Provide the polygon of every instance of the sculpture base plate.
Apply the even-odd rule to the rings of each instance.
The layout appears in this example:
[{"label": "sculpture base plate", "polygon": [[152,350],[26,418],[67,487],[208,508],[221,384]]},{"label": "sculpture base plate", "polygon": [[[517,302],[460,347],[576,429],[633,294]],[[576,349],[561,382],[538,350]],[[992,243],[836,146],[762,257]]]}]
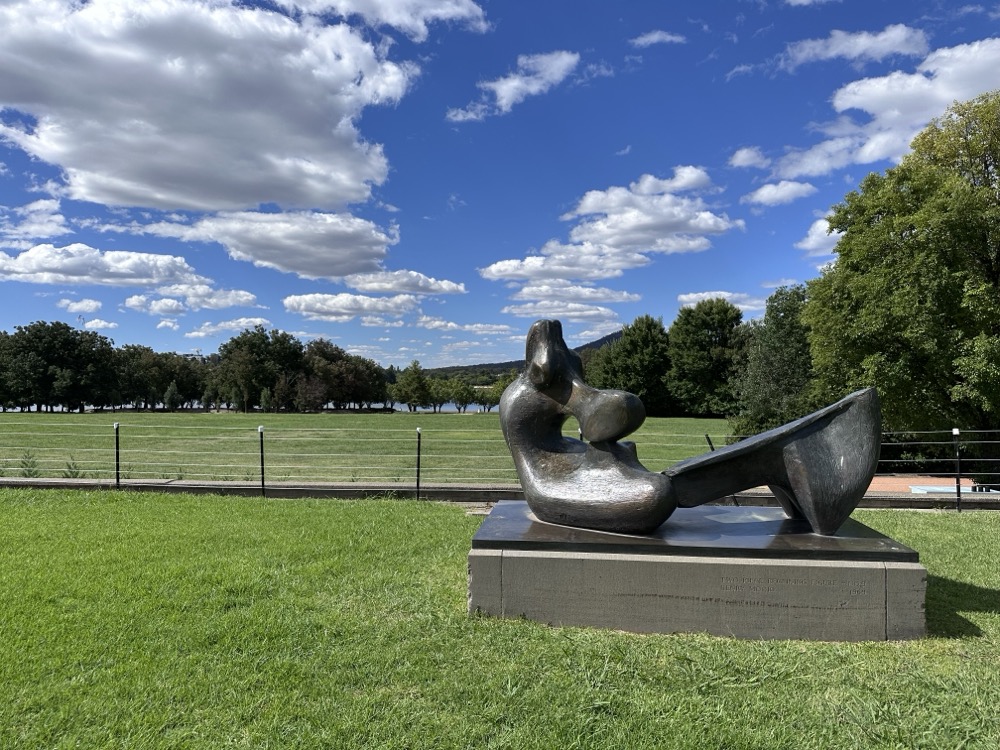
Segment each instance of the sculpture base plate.
[{"label": "sculpture base plate", "polygon": [[498,502],[473,538],[469,559],[469,610],[495,616],[520,617],[556,625],[589,626],[640,632],[699,632],[749,639],[797,639],[835,641],[889,640],[919,638],[925,633],[924,611],[926,572],[915,551],[850,518],[834,536],[813,535],[805,522],[786,519],[779,508],[706,506],[678,510],[651,536],[613,534],[545,523],[536,520],[524,502]]}]

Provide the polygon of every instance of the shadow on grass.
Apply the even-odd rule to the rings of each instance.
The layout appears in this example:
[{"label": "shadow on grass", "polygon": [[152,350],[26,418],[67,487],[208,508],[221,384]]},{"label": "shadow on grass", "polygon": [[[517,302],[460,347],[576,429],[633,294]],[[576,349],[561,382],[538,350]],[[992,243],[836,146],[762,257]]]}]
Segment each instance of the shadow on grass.
[{"label": "shadow on grass", "polygon": [[953,580],[933,575],[928,575],[927,585],[926,608],[927,627],[928,635],[942,637],[966,637],[984,635],[978,626],[962,616],[959,612],[983,612],[1000,614],[1000,591]]}]

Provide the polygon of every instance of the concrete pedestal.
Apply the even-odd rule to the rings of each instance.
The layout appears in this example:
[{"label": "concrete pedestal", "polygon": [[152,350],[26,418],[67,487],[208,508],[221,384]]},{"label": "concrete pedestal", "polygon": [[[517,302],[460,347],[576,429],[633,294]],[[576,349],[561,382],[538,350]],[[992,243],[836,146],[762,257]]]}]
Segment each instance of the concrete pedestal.
[{"label": "concrete pedestal", "polygon": [[851,519],[833,536],[814,535],[804,522],[786,519],[779,508],[706,506],[679,510],[652,536],[629,536],[558,526],[537,521],[523,502],[499,502],[474,537],[469,558],[469,609],[489,615],[526,618],[551,624],[600,627],[639,632],[699,632],[750,639],[796,639],[842,641],[911,639],[923,636],[926,572],[915,551]]}]

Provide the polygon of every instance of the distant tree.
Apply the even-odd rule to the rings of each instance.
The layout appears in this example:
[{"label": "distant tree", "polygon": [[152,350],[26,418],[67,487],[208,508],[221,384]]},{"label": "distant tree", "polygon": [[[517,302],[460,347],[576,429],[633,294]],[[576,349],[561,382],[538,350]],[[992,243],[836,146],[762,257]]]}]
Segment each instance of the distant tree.
[{"label": "distant tree", "polygon": [[25,326],[19,326],[7,340],[5,348],[8,352],[6,382],[9,398],[23,405],[34,404],[39,411],[60,406],[69,409],[82,409],[89,404],[103,407],[112,403],[118,392],[112,341],[93,331],[81,331],[61,322],[50,323],[38,321]]},{"label": "distant tree", "polygon": [[38,321],[26,326],[18,326],[10,337],[11,363],[9,376],[15,399],[20,403],[33,403],[38,411],[51,408],[66,387],[63,371],[65,362],[61,354],[75,349],[74,338],[74,329],[64,323],[53,324]]},{"label": "distant tree", "polygon": [[[260,395],[265,387],[270,388],[274,397],[274,407],[281,409],[293,407],[295,380],[303,374],[305,364],[303,347],[300,341],[290,334],[274,329],[269,334],[261,324],[252,329],[247,329],[220,346],[216,377],[221,391],[231,393],[245,412],[258,405]],[[280,394],[274,392],[282,376],[284,379]]]},{"label": "distant tree", "polygon": [[41,383],[48,365],[39,353],[16,346],[14,337],[12,336],[6,377],[8,397],[11,402],[23,411],[29,410],[31,405],[35,404],[37,409],[41,408],[37,399],[40,394],[37,384]]},{"label": "distant tree", "polygon": [[395,392],[399,402],[405,403],[410,411],[415,411],[419,408],[425,408],[431,405],[431,401],[428,380],[418,360],[413,360],[410,365],[400,372],[397,379]]},{"label": "distant tree", "polygon": [[[318,396],[320,405],[332,402],[339,404],[347,398],[343,386],[343,373],[341,365],[347,358],[347,353],[342,349],[326,339],[320,338],[310,341],[305,348],[304,358],[308,375],[319,380],[323,385],[323,392]],[[304,410],[312,411],[319,407],[315,406],[316,397],[314,384],[307,388],[313,395],[307,400],[314,405]]]},{"label": "distant tree", "polygon": [[588,380],[593,387],[620,389],[634,394],[641,399],[649,416],[667,416],[675,410],[664,378],[670,367],[669,337],[661,319],[646,315],[638,316],[631,324],[623,327],[621,337],[616,341],[603,347],[590,357],[590,363],[587,373]]},{"label": "distant tree", "polygon": [[430,403],[434,412],[438,412],[447,403],[451,400],[451,389],[449,383],[446,379],[436,377],[432,377],[428,379],[428,388]]},{"label": "distant tree", "polygon": [[261,392],[259,401],[259,405],[262,412],[269,412],[273,410],[273,403],[270,389],[268,387],[264,387]]},{"label": "distant tree", "polygon": [[208,368],[203,358],[194,356],[170,352],[157,354],[162,379],[175,382],[181,401],[181,407],[189,407],[199,400],[205,389],[208,373]]},{"label": "distant tree", "polygon": [[742,366],[732,380],[736,401],[736,412],[730,419],[731,428],[735,435],[750,435],[781,425],[808,413],[817,407],[812,389],[812,365],[807,328],[800,317],[807,297],[805,285],[778,288],[768,299],[763,319],[747,324],[747,344]]},{"label": "distant tree", "polygon": [[266,357],[266,377],[272,390],[274,402],[274,410],[290,410],[294,408],[295,382],[304,373],[304,346],[293,334],[278,330],[273,330],[269,333]]},{"label": "distant tree", "polygon": [[171,381],[163,396],[163,402],[164,406],[167,410],[172,412],[177,410],[183,404],[183,400],[180,394],[176,381]]},{"label": "distant tree", "polygon": [[668,331],[670,368],[665,380],[668,389],[684,413],[694,416],[724,416],[731,413],[735,407],[732,380],[743,342],[741,332],[742,312],[726,299],[716,298],[701,301],[692,307],[683,307]]},{"label": "distant tree", "polygon": [[403,403],[400,398],[400,391],[398,383],[396,382],[387,384],[386,391],[386,405],[390,408],[394,410],[397,403]]},{"label": "distant tree", "polygon": [[217,387],[210,381],[206,383],[205,389],[199,400],[200,400],[203,409],[210,411],[214,408],[220,408],[219,400],[219,393]]},{"label": "distant tree", "polygon": [[486,412],[490,412],[493,408],[499,405],[502,395],[506,388],[518,378],[519,372],[515,369],[510,369],[499,376],[492,385],[485,387],[477,387],[475,390],[475,403],[481,406]]},{"label": "distant tree", "polygon": [[325,384],[324,403],[331,402],[338,408],[345,408],[353,404],[360,408],[386,400],[386,372],[373,360],[347,353],[339,347],[324,339],[315,339],[306,346],[305,357],[307,372],[321,380]]},{"label": "distant tree", "polygon": [[459,378],[451,378],[448,382],[450,396],[450,400],[454,403],[459,411],[464,413],[470,404],[474,402],[475,396],[475,392],[472,386],[464,380]]},{"label": "distant tree", "polygon": [[102,409],[113,405],[120,400],[120,389],[117,374],[115,349],[112,341],[104,336],[92,331],[82,331],[77,340],[78,349],[72,367],[75,371],[73,395],[64,406],[80,408],[81,412],[86,404]]},{"label": "distant tree", "polygon": [[308,375],[297,380],[294,405],[298,412],[318,412],[322,410],[327,402],[326,395],[326,387],[323,381],[314,375]]},{"label": "distant tree", "polygon": [[295,408],[295,402],[297,382],[304,378],[302,372],[286,372],[282,371],[277,374],[273,389],[268,389],[270,397],[270,403],[266,406],[261,402],[261,410],[266,411],[277,412],[281,410],[291,410]]},{"label": "distant tree", "polygon": [[9,382],[10,356],[9,343],[10,335],[5,331],[0,331],[0,411],[7,411],[13,404]]},{"label": "distant tree", "polygon": [[125,403],[131,403],[136,409],[153,408],[160,399],[169,383],[168,373],[164,372],[163,359],[150,347],[138,345],[124,345],[116,351],[115,364],[118,376],[120,399]]},{"label": "distant tree", "polygon": [[371,359],[358,356],[353,356],[358,372],[358,380],[359,388],[354,400],[361,406],[370,408],[374,403],[384,403],[387,398],[386,388],[387,384],[385,371],[378,363]]}]

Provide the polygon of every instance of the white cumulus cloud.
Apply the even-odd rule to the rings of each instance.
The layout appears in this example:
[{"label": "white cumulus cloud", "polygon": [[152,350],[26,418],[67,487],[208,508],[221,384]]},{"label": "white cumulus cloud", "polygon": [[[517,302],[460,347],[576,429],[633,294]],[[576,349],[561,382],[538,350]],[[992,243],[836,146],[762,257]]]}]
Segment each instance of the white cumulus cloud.
[{"label": "white cumulus cloud", "polygon": [[745,294],[726,291],[706,291],[680,294],[677,298],[682,307],[693,307],[699,302],[711,299],[722,299],[729,302],[744,312],[752,312],[762,310],[766,307],[766,299]]},{"label": "white cumulus cloud", "polygon": [[399,270],[349,275],[344,280],[347,285],[358,291],[369,293],[403,293],[426,294],[462,294],[466,292],[464,284],[433,278],[412,270]]},{"label": "white cumulus cloud", "polygon": [[541,280],[524,285],[512,298],[516,300],[554,300],[584,303],[616,303],[635,302],[641,300],[641,295],[635,293],[583,284],[573,284],[556,280]]},{"label": "white cumulus cloud", "polygon": [[60,212],[60,201],[56,199],[41,199],[11,210],[0,207],[0,246],[24,249],[41,239],[46,239],[72,233],[72,229],[68,226],[65,218]]},{"label": "white cumulus cloud", "polygon": [[559,279],[595,280],[619,277],[626,270],[641,267],[649,263],[649,258],[642,253],[589,243],[565,244],[553,240],[546,243],[537,255],[530,255],[522,259],[510,259],[498,261],[480,270],[481,277],[491,280]]},{"label": "white cumulus cloud", "polygon": [[461,324],[438,317],[420,314],[413,325],[424,329],[452,332],[467,332],[482,335],[505,335],[515,332],[511,326],[504,324],[485,324],[481,323]]},{"label": "white cumulus cloud", "polygon": [[612,309],[602,306],[552,300],[548,300],[518,305],[507,306],[502,309],[503,313],[526,318],[553,318],[572,322],[616,324],[620,327],[618,315]]},{"label": "white cumulus cloud", "polygon": [[401,294],[390,297],[371,297],[346,293],[332,294],[313,293],[309,294],[288,296],[283,301],[286,311],[299,314],[310,320],[320,320],[332,322],[347,322],[359,316],[369,315],[399,317],[416,309],[419,299],[413,295]]},{"label": "white cumulus cloud", "polygon": [[389,246],[399,241],[396,229],[384,230],[372,222],[346,213],[330,213],[315,211],[269,212],[239,212],[224,212],[202,218],[191,224],[163,222],[143,226],[135,225],[127,230],[190,241],[216,242],[222,245],[232,258],[309,278],[338,279],[351,274],[379,272]]},{"label": "white cumulus cloud", "polygon": [[[389,166],[380,146],[364,141],[354,124],[366,107],[398,102],[418,72],[415,65],[386,60],[386,49],[345,23],[322,24],[307,16],[283,14],[241,3],[174,0],[61,2],[57,0],[7,0],[0,5],[0,106],[29,118],[6,118],[0,125],[0,138],[31,156],[61,169],[67,197],[108,205],[203,210],[255,208],[261,204],[328,209],[368,199],[372,186],[385,180]],[[400,3],[366,3],[369,8],[381,5],[408,15]],[[429,19],[435,14],[428,8],[409,17]],[[470,2],[456,16],[473,10]]]},{"label": "white cumulus cloud", "polygon": [[0,252],[0,279],[45,284],[85,284],[115,286],[134,286],[153,287],[174,283],[206,283],[206,279],[198,275],[185,259],[179,256],[123,251],[102,251],[81,243],[75,243],[64,247],[56,247],[50,244],[37,245],[15,256]]},{"label": "white cumulus cloud", "polygon": [[763,154],[759,147],[743,147],[734,152],[730,158],[728,164],[733,167],[742,168],[766,168],[771,165],[771,160]]},{"label": "white cumulus cloud", "polygon": [[818,189],[810,183],[783,180],[777,183],[767,184],[741,197],[740,202],[766,206],[772,206],[786,204],[815,193]]},{"label": "white cumulus cloud", "polygon": [[226,333],[238,333],[244,330],[252,329],[259,325],[267,327],[271,324],[268,319],[260,317],[242,317],[215,323],[206,322],[197,328],[184,334],[187,338],[204,338]]},{"label": "white cumulus cloud", "polygon": [[88,330],[112,330],[118,328],[118,323],[108,321],[101,319],[94,319],[84,322],[84,328]]},{"label": "white cumulus cloud", "polygon": [[146,295],[134,295],[127,298],[124,303],[125,308],[158,316],[175,316],[185,312],[186,308],[180,300],[169,298],[161,298],[153,299]]},{"label": "white cumulus cloud", "polygon": [[824,218],[817,220],[812,223],[805,237],[796,243],[795,247],[806,251],[807,255],[811,257],[831,255],[842,233],[838,232],[830,232],[828,220]]},{"label": "white cumulus cloud", "polygon": [[703,251],[711,245],[708,236],[744,226],[743,222],[712,211],[700,196],[677,194],[710,189],[712,184],[708,174],[700,167],[678,166],[671,178],[659,178],[647,173],[626,187],[616,186],[603,190],[588,191],[573,209],[562,215],[561,219],[576,222],[569,232],[569,244],[550,239],[538,252],[521,259],[510,259],[498,261],[480,270],[482,277],[493,280],[533,280],[590,281],[618,277],[626,270],[641,267],[649,263],[648,253],[678,253]]},{"label": "white cumulus cloud", "polygon": [[243,290],[232,290],[218,289],[206,284],[173,284],[159,287],[156,291],[161,295],[183,299],[185,307],[190,310],[211,309],[220,309],[239,306],[255,306],[257,301],[256,296],[250,292]]},{"label": "white cumulus cloud", "polygon": [[86,298],[77,300],[63,299],[58,300],[57,307],[65,310],[69,313],[78,314],[91,314],[97,312],[103,307],[100,301]]},{"label": "white cumulus cloud", "polygon": [[[905,154],[913,137],[935,117],[940,116],[955,101],[963,101],[1000,87],[1000,38],[990,38],[966,44],[934,50],[910,73],[895,71],[887,75],[857,80],[837,89],[832,98],[833,109],[842,116],[827,131],[828,138],[807,149],[792,150],[779,160],[775,170],[778,176],[791,179],[803,176],[818,176],[854,164],[868,164],[881,160],[897,160]],[[860,114],[855,120],[848,115]]]}]

